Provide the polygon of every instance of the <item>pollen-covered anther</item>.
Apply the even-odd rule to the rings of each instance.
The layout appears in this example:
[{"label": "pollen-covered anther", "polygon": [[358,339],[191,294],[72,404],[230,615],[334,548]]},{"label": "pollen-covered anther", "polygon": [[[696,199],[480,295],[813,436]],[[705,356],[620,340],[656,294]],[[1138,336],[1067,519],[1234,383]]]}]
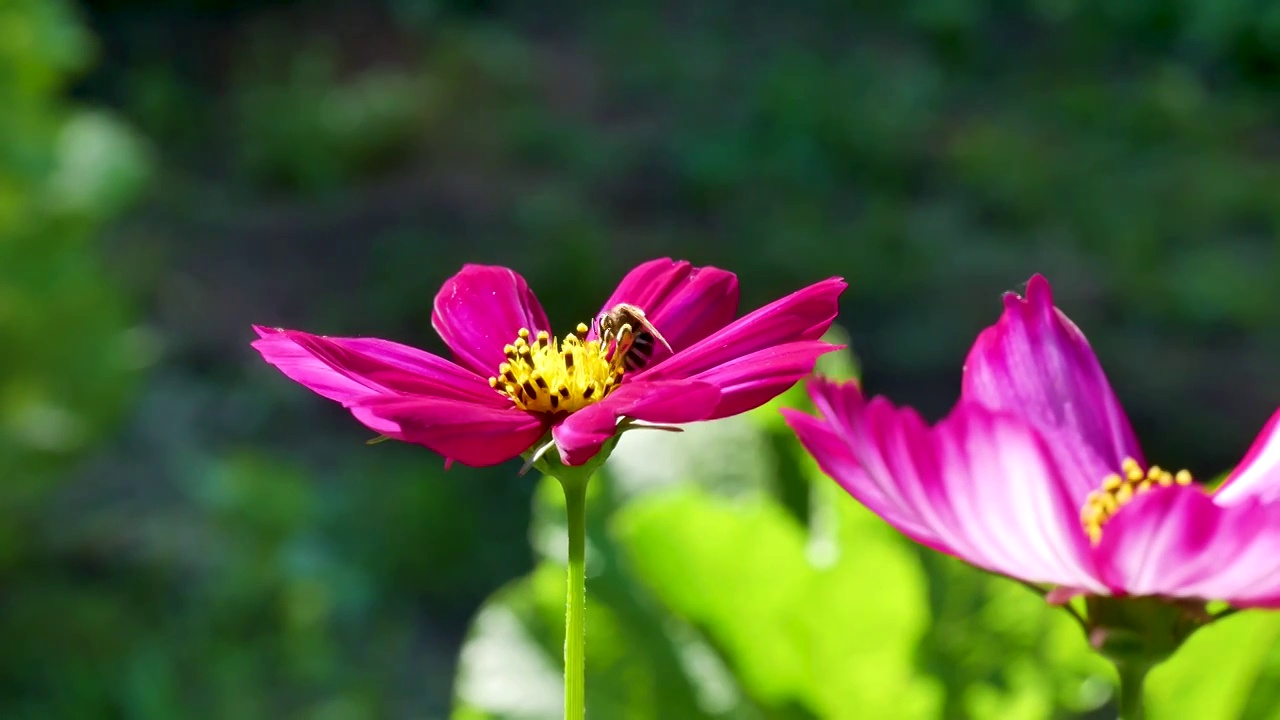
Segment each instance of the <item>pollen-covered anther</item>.
[{"label": "pollen-covered anther", "polygon": [[585,324],[579,324],[574,332],[557,341],[544,330],[534,334],[523,327],[513,342],[504,347],[505,361],[498,366],[498,375],[489,378],[490,387],[509,397],[519,408],[535,412],[573,412],[603,399],[622,381],[622,369],[608,357],[607,349],[601,347],[600,340],[586,340],[589,329]]},{"label": "pollen-covered anther", "polygon": [[1127,458],[1122,462],[1121,473],[1114,473],[1104,477],[1099,488],[1088,495],[1081,511],[1081,522],[1093,545],[1100,543],[1103,525],[1137,495],[1148,491],[1154,487],[1184,486],[1192,484],[1192,475],[1185,469],[1173,474],[1154,464],[1144,472],[1134,458]]}]

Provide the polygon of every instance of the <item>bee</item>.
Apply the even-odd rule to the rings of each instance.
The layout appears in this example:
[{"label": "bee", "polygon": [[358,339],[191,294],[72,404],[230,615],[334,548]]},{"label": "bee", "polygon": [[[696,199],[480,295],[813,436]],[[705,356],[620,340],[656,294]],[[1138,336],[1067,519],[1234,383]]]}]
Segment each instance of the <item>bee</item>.
[{"label": "bee", "polygon": [[642,309],[631,304],[621,303],[601,315],[596,321],[599,337],[606,346],[610,341],[615,343],[615,357],[621,357],[628,371],[638,371],[644,367],[652,357],[656,343],[660,343],[670,352],[671,346],[656,328],[646,318]]}]

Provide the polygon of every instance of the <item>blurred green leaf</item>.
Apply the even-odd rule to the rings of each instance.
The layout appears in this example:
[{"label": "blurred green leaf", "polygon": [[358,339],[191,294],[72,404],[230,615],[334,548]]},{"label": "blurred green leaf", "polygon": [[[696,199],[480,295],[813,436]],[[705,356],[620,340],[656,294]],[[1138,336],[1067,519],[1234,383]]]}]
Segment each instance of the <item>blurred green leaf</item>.
[{"label": "blurred green leaf", "polygon": [[[540,484],[529,524],[529,484],[506,469],[449,471],[416,446],[365,448],[350,416],[317,400],[261,366],[247,382],[243,325],[259,319],[333,332],[421,339],[434,289],[464,261],[509,264],[525,274],[559,327],[595,307],[631,263],[666,253],[738,272],[746,310],[830,274],[849,278],[842,315],[874,388],[935,418],[954,403],[965,350],[1032,271],[1051,276],[1059,303],[1090,337],[1153,458],[1202,473],[1233,464],[1277,402],[1270,378],[1280,343],[1280,285],[1270,281],[1280,255],[1280,171],[1274,163],[1280,7],[1257,2],[911,0],[905,3],[703,3],[660,11],[645,2],[541,6],[471,1],[340,3],[192,0],[0,0],[0,472],[1,716],[19,718],[438,718],[445,710],[461,622],[493,587],[564,551],[556,487]],[[1109,717],[1112,676],[1066,616],[1017,585],[905,543],[813,471],[776,410],[810,405],[802,383],[748,416],[691,426],[681,435],[629,433],[593,491],[591,594],[602,617],[592,663],[604,674],[600,712],[790,720],[827,714],[846,686],[814,687],[821,659],[833,675],[857,673],[864,653],[907,699],[898,710],[954,718]],[[1151,679],[1152,703],[1166,715],[1274,717],[1273,632],[1252,613],[1207,630]],[[647,519],[645,574],[640,576],[607,526],[674,490],[706,532]],[[801,664],[769,673],[707,579],[704,598],[685,595],[669,575],[684,568],[724,582],[749,616],[775,620],[758,638]],[[825,636],[758,583],[766,560],[804,587],[800,608],[889,616],[894,637],[824,617]],[[540,597],[526,581],[537,651],[558,668],[559,579],[550,574]],[[861,372],[835,352],[817,370],[837,377]],[[883,692],[859,679],[849,692],[882,710]],[[745,526],[787,551],[786,559],[755,548]],[[922,580],[894,576],[904,552]],[[138,197],[148,205],[117,224]]]},{"label": "blurred green leaf", "polygon": [[1217,622],[1196,632],[1174,656],[1151,672],[1147,684],[1148,715],[1155,720],[1194,718],[1206,720],[1226,720],[1238,718],[1257,720],[1280,718],[1280,616],[1262,611],[1248,611]]},{"label": "blurred green leaf", "polygon": [[[607,465],[610,486],[624,499],[684,483],[694,483],[725,495],[750,494],[772,483],[773,452],[765,443],[757,425],[746,417],[741,416],[710,422],[685,425],[679,433],[637,429],[623,435]],[[706,450],[713,447],[718,449],[713,453]]]},{"label": "blurred green leaf", "polygon": [[929,571],[934,622],[923,643],[926,668],[946,687],[947,705],[942,717],[1021,718],[1068,717],[1096,710],[1111,698],[1113,679],[1109,664],[1090,650],[1079,626],[1063,610],[1053,607],[1014,581],[988,574],[959,561],[921,548],[920,552]]},{"label": "blurred green leaf", "polygon": [[[562,664],[564,619],[564,567],[548,563],[541,565],[532,576],[502,590],[481,608],[463,651],[456,690],[459,704],[453,718],[498,718],[516,720],[552,720],[562,715]],[[669,659],[646,651],[665,633],[660,626],[636,623],[627,613],[616,611],[600,593],[593,594],[589,584],[587,612],[587,706],[592,716],[637,720],[661,717],[696,718],[713,716],[702,711],[688,692],[675,692],[662,668]]]},{"label": "blurred green leaf", "polygon": [[62,129],[58,142],[58,166],[50,181],[50,202],[60,210],[96,218],[112,216],[122,210],[137,197],[150,175],[150,154],[142,140],[117,118],[103,112],[87,111],[73,116]]},{"label": "blurred green leaf", "polygon": [[637,575],[679,616],[704,629],[741,679],[744,690],[762,702],[780,707],[795,702],[821,717],[928,717],[936,695],[913,670],[914,645],[928,623],[923,577],[904,545],[873,523],[842,526],[839,549],[818,564],[811,560],[804,531],[779,508],[760,499],[731,503],[692,488],[636,501],[619,512],[614,525]]},{"label": "blurred green leaf", "polygon": [[[528,578],[514,583],[497,593],[480,608],[462,650],[455,688],[457,706],[452,717],[456,719],[501,718],[540,720],[558,718],[562,712],[562,656],[555,651],[563,646],[562,633],[557,644],[557,631],[563,633],[563,620],[555,621],[563,611],[563,580],[555,565],[546,564]],[[599,611],[588,617],[593,636],[587,651],[594,650]],[[592,602],[588,607],[593,610],[598,603]],[[595,666],[588,655],[588,667]]]},{"label": "blurred green leaf", "polygon": [[[695,635],[652,603],[619,561],[618,550],[601,523],[616,506],[612,491],[597,477],[588,499],[587,706],[591,716],[646,719],[660,717],[698,718],[745,717],[732,679],[714,671],[714,663]],[[554,560],[541,562],[531,576],[510,585],[489,598],[474,621],[463,652],[455,687],[458,702],[454,718],[506,718],[527,720],[561,716],[565,593],[563,501],[557,482],[544,478],[538,488],[534,528],[535,544]]]},{"label": "blurred green leaf", "polygon": [[[374,69],[350,79],[337,77],[334,57],[322,46],[288,59],[284,76],[249,74],[237,85],[238,97],[240,166],[251,179],[266,186],[314,193],[333,190],[354,177],[366,176],[401,163],[427,121],[434,88],[428,83],[391,69]],[[265,57],[271,57],[278,49],[270,45]]]},{"label": "blurred green leaf", "polygon": [[0,7],[0,146],[0,344],[7,348],[0,360],[0,478],[0,527],[6,528],[0,536],[0,567],[22,554],[31,535],[32,511],[63,470],[102,437],[122,411],[139,371],[154,359],[147,332],[133,326],[126,297],[107,271],[95,237],[100,228],[139,195],[151,166],[143,144],[122,124],[103,113],[70,110],[61,96],[64,86],[88,58],[89,39],[66,2],[16,0]]}]

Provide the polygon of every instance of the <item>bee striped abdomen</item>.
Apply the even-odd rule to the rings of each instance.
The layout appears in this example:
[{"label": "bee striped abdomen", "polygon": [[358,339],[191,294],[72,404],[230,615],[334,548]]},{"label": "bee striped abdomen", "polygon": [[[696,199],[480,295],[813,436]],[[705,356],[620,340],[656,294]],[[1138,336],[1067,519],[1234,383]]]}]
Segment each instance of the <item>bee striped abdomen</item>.
[{"label": "bee striped abdomen", "polygon": [[652,334],[643,331],[635,334],[631,345],[624,358],[627,370],[634,372],[640,370],[647,365],[653,354],[655,347],[655,341]]}]

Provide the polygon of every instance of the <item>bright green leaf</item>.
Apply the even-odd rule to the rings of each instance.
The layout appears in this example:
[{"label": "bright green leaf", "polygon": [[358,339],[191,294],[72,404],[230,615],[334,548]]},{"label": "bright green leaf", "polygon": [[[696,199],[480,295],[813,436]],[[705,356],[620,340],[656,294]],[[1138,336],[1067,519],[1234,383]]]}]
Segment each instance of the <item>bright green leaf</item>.
[{"label": "bright green leaf", "polygon": [[1234,720],[1238,718],[1280,718],[1280,615],[1255,611],[1233,616],[1197,631],[1173,657],[1152,671],[1147,682],[1148,715],[1155,720],[1182,718],[1201,720]]},{"label": "bright green leaf", "polygon": [[819,717],[924,717],[933,697],[929,684],[914,675],[912,655],[927,619],[922,579],[918,567],[897,540],[874,526],[869,533],[849,532],[852,542],[819,565],[810,559],[809,541],[803,529],[782,508],[761,498],[740,502],[718,500],[703,491],[690,489],[636,501],[620,512],[613,527],[635,571],[669,608],[707,632],[752,696],[776,708],[798,703]]}]

